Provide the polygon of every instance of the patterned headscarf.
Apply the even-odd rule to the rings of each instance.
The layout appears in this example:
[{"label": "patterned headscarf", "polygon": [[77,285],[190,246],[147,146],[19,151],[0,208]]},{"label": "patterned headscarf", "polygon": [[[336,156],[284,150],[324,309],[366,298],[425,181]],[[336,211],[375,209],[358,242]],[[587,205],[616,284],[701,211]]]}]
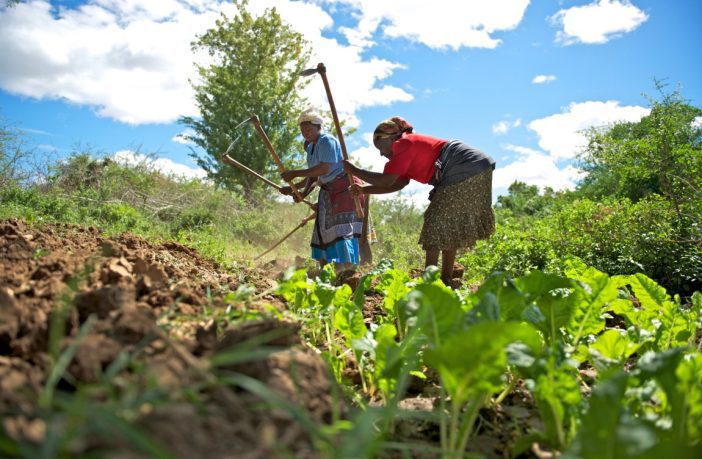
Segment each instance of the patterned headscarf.
[{"label": "patterned headscarf", "polygon": [[323,120],[313,107],[308,107],[299,115],[298,120],[298,124],[301,124],[305,122],[309,122],[316,125],[323,126]]},{"label": "patterned headscarf", "polygon": [[401,117],[396,116],[381,122],[376,128],[373,135],[373,140],[379,140],[393,137],[406,132],[411,133],[413,132],[413,126]]}]

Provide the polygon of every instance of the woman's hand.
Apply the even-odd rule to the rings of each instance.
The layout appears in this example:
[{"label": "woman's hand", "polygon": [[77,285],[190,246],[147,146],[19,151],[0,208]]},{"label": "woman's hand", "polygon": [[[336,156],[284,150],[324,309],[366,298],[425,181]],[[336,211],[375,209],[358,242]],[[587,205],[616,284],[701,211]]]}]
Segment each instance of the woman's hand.
[{"label": "woman's hand", "polygon": [[[298,189],[298,194],[292,194],[291,192],[294,202],[298,203],[303,201],[309,193],[309,191],[306,192],[303,190]],[[300,196],[299,198],[297,197]]]},{"label": "woman's hand", "polygon": [[349,186],[349,190],[353,197],[360,197],[364,195],[364,187],[358,184],[354,184]]},{"label": "woman's hand", "polygon": [[280,188],[280,193],[284,195],[289,196],[293,194],[292,192],[292,188],[289,186],[285,186]]},{"label": "woman's hand", "polygon": [[298,171],[294,170],[289,170],[281,173],[281,176],[284,181],[289,182],[298,177]]}]

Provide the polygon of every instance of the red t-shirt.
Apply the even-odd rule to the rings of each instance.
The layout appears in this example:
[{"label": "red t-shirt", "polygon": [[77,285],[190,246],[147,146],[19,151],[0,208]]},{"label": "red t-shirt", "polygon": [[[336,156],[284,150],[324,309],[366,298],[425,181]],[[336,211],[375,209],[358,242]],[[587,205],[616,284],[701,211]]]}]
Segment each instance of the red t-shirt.
[{"label": "red t-shirt", "polygon": [[404,134],[392,144],[392,157],[386,164],[384,168],[384,173],[398,175],[406,179],[412,179],[425,184],[433,177],[435,170],[434,164],[447,140],[441,139],[420,134]]}]

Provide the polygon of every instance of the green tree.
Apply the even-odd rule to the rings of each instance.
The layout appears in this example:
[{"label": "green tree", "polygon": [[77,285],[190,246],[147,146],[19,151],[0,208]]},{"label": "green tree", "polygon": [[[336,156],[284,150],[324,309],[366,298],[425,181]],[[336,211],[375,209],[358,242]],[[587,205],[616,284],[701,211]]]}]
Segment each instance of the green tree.
[{"label": "green tree", "polygon": [[694,213],[702,199],[702,132],[699,121],[702,110],[685,102],[677,91],[670,94],[664,93],[664,86],[659,82],[655,82],[661,94],[661,100],[651,100],[651,112],[637,122],[624,122],[616,124],[608,130],[591,130],[588,134],[589,145],[580,156],[581,166],[587,173],[578,190],[587,196],[597,198],[605,196],[624,197],[636,202],[652,194],[662,195],[671,203],[680,215]]},{"label": "green tree", "polygon": [[232,155],[251,168],[269,176],[275,173],[275,164],[261,139],[249,123],[234,133],[234,128],[243,120],[255,113],[282,161],[291,161],[302,148],[294,145],[300,132],[295,120],[305,103],[299,91],[307,82],[299,75],[309,60],[309,46],[300,33],[294,31],[281,18],[274,7],[258,17],[253,17],[246,9],[248,1],[234,2],[238,8],[238,16],[230,18],[223,14],[216,22],[215,27],[198,37],[192,46],[195,52],[206,51],[213,62],[207,66],[197,65],[200,81],[192,83],[201,118],[184,117],[179,121],[192,129],[195,134],[186,137],[203,150],[204,155],[193,149],[191,155],[217,185],[232,189],[239,185],[246,196],[252,198],[252,192],[258,184],[254,178],[230,166],[221,164],[220,157],[233,140],[237,140]]},{"label": "green tree", "polygon": [[540,196],[537,185],[529,185],[523,182],[516,181],[508,187],[508,195],[502,195],[497,197],[496,209],[502,209],[509,210],[513,216],[524,216],[540,214],[551,205],[558,194],[551,187],[546,187]]},{"label": "green tree", "polygon": [[34,151],[27,149],[23,135],[21,131],[7,123],[4,118],[0,117],[0,188],[11,184],[20,182],[28,179],[29,175],[25,168],[27,159],[33,155]]}]

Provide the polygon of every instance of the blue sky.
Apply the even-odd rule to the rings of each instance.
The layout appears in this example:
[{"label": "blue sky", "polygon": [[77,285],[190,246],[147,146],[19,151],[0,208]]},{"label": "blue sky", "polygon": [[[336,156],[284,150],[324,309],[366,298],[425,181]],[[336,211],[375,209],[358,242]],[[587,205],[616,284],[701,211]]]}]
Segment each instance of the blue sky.
[{"label": "blue sky", "polygon": [[[393,115],[403,116],[421,133],[462,140],[489,153],[498,163],[494,178],[494,195],[504,194],[514,180],[560,189],[573,187],[579,175],[572,162],[583,142],[581,130],[623,120],[635,121],[647,113],[647,95],[656,96],[653,78],[667,81],[670,90],[679,86],[683,96],[695,105],[702,106],[702,2],[698,0],[502,0],[428,1],[326,0],[309,1],[251,0],[249,8],[255,15],[274,5],[285,19],[311,42],[314,55],[311,66],[324,61],[337,108],[358,130],[346,140],[352,158],[379,171],[384,162],[370,143],[370,134],[378,122]],[[231,3],[212,0],[116,0],[54,1],[30,0],[10,8],[0,7],[0,33],[4,45],[0,57],[0,114],[25,132],[29,144],[39,150],[65,155],[78,145],[123,158],[138,158],[137,153],[152,153],[161,159],[155,167],[197,175],[188,147],[176,137],[185,129],[176,122],[180,115],[197,115],[188,79],[193,77],[193,62],[204,58],[192,54],[188,43],[213,24],[220,11],[236,14]],[[307,89],[312,104],[327,108],[321,81],[317,77]],[[408,190],[419,203],[425,202],[426,186],[414,185]]]}]

